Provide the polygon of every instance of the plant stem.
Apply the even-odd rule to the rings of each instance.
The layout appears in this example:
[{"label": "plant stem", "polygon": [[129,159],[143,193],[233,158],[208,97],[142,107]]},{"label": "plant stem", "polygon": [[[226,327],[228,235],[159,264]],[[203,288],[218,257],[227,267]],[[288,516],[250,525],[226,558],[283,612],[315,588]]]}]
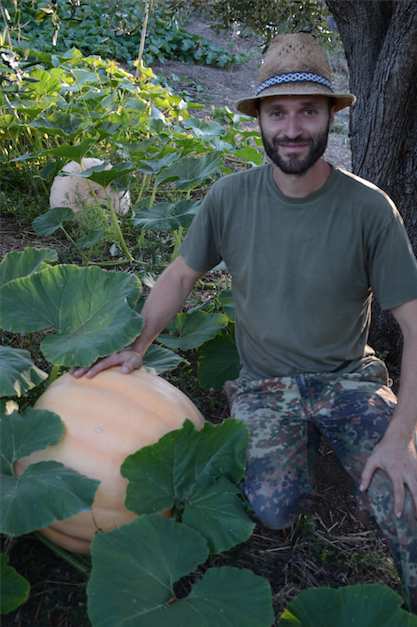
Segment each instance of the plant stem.
[{"label": "plant stem", "polygon": [[8,45],[12,51],[13,49],[12,42],[11,40],[8,21],[3,5],[2,1],[0,0],[0,12],[2,16],[5,27],[5,28],[4,32],[7,40]]},{"label": "plant stem", "polygon": [[147,186],[149,178],[148,175],[144,174],[140,190],[138,195],[137,202],[138,203],[139,203],[143,196],[145,189]]},{"label": "plant stem", "polygon": [[54,544],[40,533],[36,532],[36,537],[57,555],[65,560],[80,572],[88,576],[90,574],[90,570],[86,564],[80,558],[78,559],[73,555],[69,553],[63,549]]},{"label": "plant stem", "polygon": [[152,191],[151,195],[150,200],[149,206],[151,207],[153,206],[155,201],[158,184],[157,180],[155,180]]},{"label": "plant stem", "polygon": [[120,246],[122,250],[125,254],[129,261],[134,261],[134,257],[131,254],[128,247],[121,230],[116,212],[112,205],[110,209],[111,213],[111,222],[118,239]]},{"label": "plant stem", "polygon": [[149,17],[150,12],[152,4],[152,0],[146,0],[145,9],[144,19],[141,33],[141,37],[138,55],[137,60],[136,73],[135,75],[137,79],[139,77],[140,69],[142,65],[142,60],[144,51],[147,28]]},{"label": "plant stem", "polygon": [[[131,263],[131,260],[111,260],[113,261],[107,260],[109,261],[90,261],[88,265],[106,266],[114,266]],[[134,259],[135,263],[139,263],[135,260]]]},{"label": "plant stem", "polygon": [[52,369],[48,378],[48,385],[49,385],[55,381],[58,377],[59,376],[61,367],[59,365],[55,364],[52,367]]},{"label": "plant stem", "polygon": [[87,264],[88,260],[85,256],[82,250],[77,244],[74,239],[73,239],[65,228],[61,225],[60,227],[61,229],[64,233],[68,240],[75,248],[80,254],[82,260],[82,264],[85,265]]}]

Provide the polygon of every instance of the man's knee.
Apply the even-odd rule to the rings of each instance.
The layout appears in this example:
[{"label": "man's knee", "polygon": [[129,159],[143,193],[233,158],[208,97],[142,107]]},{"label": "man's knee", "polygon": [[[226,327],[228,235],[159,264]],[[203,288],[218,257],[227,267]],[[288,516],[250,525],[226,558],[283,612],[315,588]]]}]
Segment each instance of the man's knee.
[{"label": "man's knee", "polygon": [[275,493],[271,494],[262,493],[262,490],[256,491],[252,490],[250,486],[245,485],[244,492],[256,519],[264,526],[275,530],[284,529],[291,526],[301,510],[299,497]]}]

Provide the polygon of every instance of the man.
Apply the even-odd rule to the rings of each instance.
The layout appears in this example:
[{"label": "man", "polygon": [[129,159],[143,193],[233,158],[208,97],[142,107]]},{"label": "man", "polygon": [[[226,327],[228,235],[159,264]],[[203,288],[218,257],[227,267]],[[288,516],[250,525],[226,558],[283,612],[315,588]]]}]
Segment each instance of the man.
[{"label": "man", "polygon": [[[273,529],[289,526],[311,491],[308,428],[314,424],[331,444],[344,466],[364,493],[370,509],[391,546],[410,606],[417,610],[417,461],[416,446],[417,396],[417,265],[399,214],[386,194],[369,183],[333,167],[322,158],[335,112],[354,103],[353,95],[335,93],[331,86],[331,71],[323,52],[312,36],[301,33],[275,37],[262,64],[256,95],[238,101],[238,110],[257,117],[270,164],[223,178],[211,188],[183,243],[181,254],[160,276],[143,309],[144,329],[131,348],[103,360],[89,370],[81,369],[74,374],[92,376],[106,368],[121,364],[124,373],[140,367],[145,351],[183,304],[197,279],[223,259],[231,273],[237,320],[237,343],[242,365],[241,375],[233,387],[231,414],[247,423],[251,436],[245,485],[246,494],[258,518]],[[372,294],[395,316],[405,337],[399,403],[388,386],[387,369],[367,344]]]}]

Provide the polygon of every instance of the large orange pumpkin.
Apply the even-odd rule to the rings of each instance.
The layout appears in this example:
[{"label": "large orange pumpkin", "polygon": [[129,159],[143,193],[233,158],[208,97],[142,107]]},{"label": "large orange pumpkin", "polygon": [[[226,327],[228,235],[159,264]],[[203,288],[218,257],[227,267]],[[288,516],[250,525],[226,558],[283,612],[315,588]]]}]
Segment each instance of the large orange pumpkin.
[{"label": "large orange pumpkin", "polygon": [[124,507],[127,481],[120,475],[120,466],[127,456],[143,447],[156,442],[167,432],[180,428],[187,417],[200,429],[203,424],[203,417],[190,400],[178,389],[160,377],[139,369],[128,375],[113,369],[102,372],[92,379],[82,378],[76,379],[69,374],[64,375],[55,381],[39,399],[35,406],[38,409],[47,409],[57,413],[64,422],[66,429],[65,435],[58,444],[37,452],[17,462],[16,470],[19,475],[29,464],[49,460],[58,461],[86,476],[100,481],[91,512],[84,512],[62,521],[57,521],[47,529],[42,530],[46,537],[68,550],[81,553],[88,553],[92,538],[98,530],[108,531],[131,521],[137,516]]}]

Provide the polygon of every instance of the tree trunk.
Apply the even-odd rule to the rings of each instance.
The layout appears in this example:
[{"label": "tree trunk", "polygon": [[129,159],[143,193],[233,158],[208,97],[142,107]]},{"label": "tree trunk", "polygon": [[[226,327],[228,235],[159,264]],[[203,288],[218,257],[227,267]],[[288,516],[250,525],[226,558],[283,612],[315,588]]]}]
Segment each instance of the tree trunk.
[{"label": "tree trunk", "polygon": [[[350,127],[353,172],[382,188],[395,202],[404,220],[415,253],[417,253],[417,90],[417,0],[325,0],[336,22],[344,47],[350,74],[350,89],[357,97],[357,104],[351,109]],[[391,315],[382,313],[378,306],[374,306],[370,340],[371,345],[386,358],[389,366],[397,371],[400,359],[401,341],[399,330]]]}]

